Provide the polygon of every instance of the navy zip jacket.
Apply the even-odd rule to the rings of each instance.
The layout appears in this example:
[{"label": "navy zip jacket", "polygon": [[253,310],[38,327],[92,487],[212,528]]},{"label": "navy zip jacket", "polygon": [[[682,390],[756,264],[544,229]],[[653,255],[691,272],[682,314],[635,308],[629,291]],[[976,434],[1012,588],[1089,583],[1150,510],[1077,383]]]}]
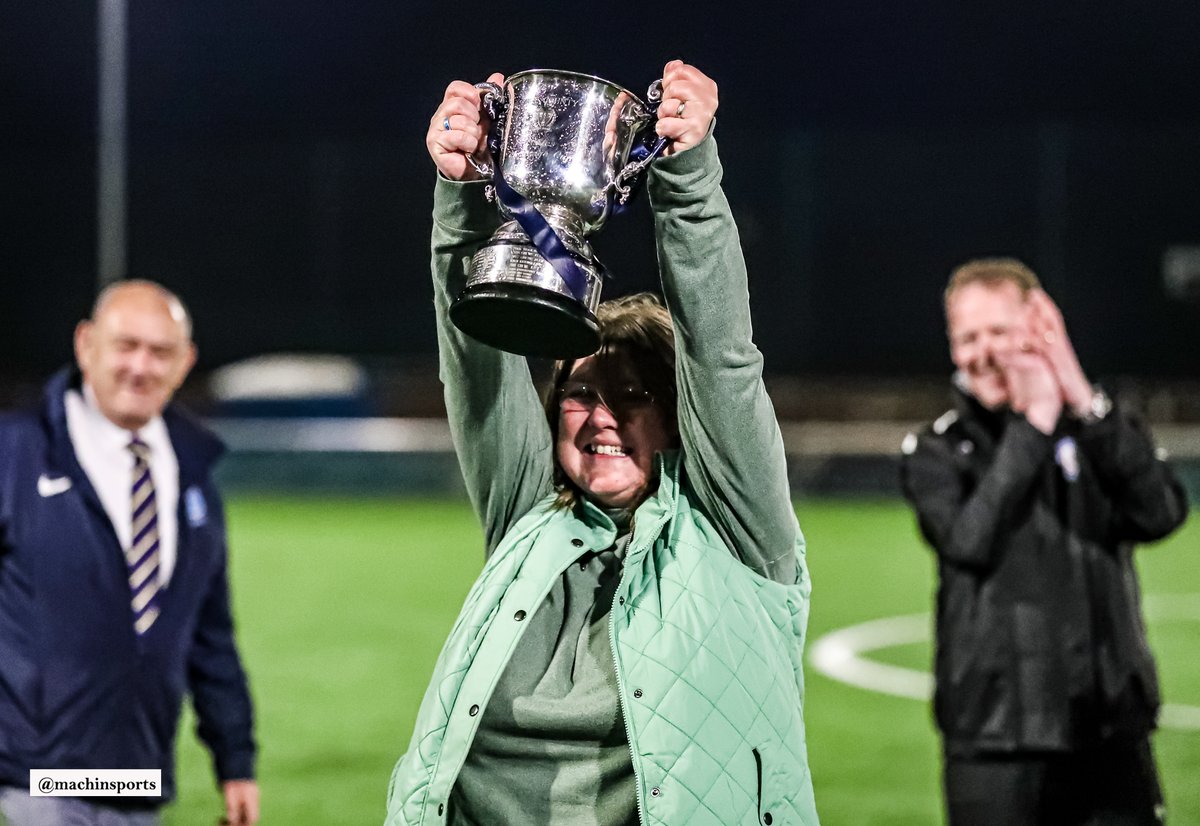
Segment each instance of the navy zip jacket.
[{"label": "navy zip jacket", "polygon": [[178,557],[171,581],[160,594],[161,616],[140,640],[133,630],[126,561],[111,523],[76,456],[68,434],[63,396],[70,383],[78,384],[78,374],[64,369],[47,384],[43,410],[0,417],[0,784],[28,787],[30,768],[74,769],[161,768],[164,796],[144,801],[153,807],[174,797],[174,740],[184,693],[190,692],[199,722],[198,734],[211,750],[219,780],[253,778],[255,753],[250,696],[234,642],[226,574],[225,526],[221,503],[210,477],[210,467],[223,449],[217,438],[173,405],[162,414],[179,464]]}]

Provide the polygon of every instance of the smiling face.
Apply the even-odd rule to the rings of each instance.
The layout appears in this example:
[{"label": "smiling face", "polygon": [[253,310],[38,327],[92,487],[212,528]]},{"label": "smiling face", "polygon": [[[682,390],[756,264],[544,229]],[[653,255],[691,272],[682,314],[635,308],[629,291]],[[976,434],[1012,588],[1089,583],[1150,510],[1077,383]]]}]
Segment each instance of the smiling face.
[{"label": "smiling face", "polygon": [[175,297],[153,284],[134,282],[114,287],[101,298],[91,320],[79,323],[75,336],[76,358],[86,384],[91,387],[101,412],[112,422],[125,429],[137,430],[160,414],[194,363],[195,355],[186,314]]},{"label": "smiling face", "polygon": [[558,416],[556,455],[564,474],[583,493],[601,505],[612,508],[634,508],[652,493],[656,482],[654,456],[677,442],[675,421],[669,421],[660,402],[656,401],[637,375],[630,360],[616,353],[585,358],[577,362],[557,390]]},{"label": "smiling face", "polygon": [[946,309],[952,360],[967,382],[967,388],[983,406],[994,409],[1010,402],[1008,385],[1000,363],[1005,356],[1017,349],[1026,333],[1027,306],[1019,286],[1010,282],[988,283],[979,282],[968,284],[957,289],[947,297]]}]

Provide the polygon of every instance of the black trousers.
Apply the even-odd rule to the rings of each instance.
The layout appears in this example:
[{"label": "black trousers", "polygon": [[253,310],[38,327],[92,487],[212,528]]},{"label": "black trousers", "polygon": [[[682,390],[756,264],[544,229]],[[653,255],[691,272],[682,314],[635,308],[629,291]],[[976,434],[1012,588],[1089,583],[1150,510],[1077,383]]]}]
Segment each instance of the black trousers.
[{"label": "black trousers", "polygon": [[1149,739],[1102,742],[1092,747],[1070,752],[981,753],[968,756],[946,755],[944,762],[944,782],[949,826],[1160,826],[1165,823],[1165,810]]}]

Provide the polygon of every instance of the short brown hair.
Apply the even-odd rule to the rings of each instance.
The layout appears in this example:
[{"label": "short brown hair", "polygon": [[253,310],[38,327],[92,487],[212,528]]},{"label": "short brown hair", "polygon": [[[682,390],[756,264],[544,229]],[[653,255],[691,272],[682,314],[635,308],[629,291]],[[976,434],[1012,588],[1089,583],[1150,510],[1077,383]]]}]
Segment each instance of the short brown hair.
[{"label": "short brown hair", "polygon": [[944,293],[944,303],[948,304],[951,297],[958,290],[971,284],[981,284],[985,286],[994,287],[1004,283],[1012,283],[1018,287],[1023,299],[1032,291],[1041,287],[1038,277],[1027,265],[1015,258],[999,257],[975,259],[971,260],[957,267],[952,273]]},{"label": "short brown hair", "polygon": [[[638,378],[651,392],[668,426],[677,420],[677,390],[675,374],[675,351],[674,332],[669,311],[654,293],[640,292],[603,302],[597,309],[601,344],[594,357],[600,359],[629,359]],[[553,482],[559,495],[556,506],[565,508],[575,505],[579,492],[557,462],[557,449],[559,414],[559,392],[579,359],[557,361],[543,399],[544,408],[550,428],[555,457]]]}]

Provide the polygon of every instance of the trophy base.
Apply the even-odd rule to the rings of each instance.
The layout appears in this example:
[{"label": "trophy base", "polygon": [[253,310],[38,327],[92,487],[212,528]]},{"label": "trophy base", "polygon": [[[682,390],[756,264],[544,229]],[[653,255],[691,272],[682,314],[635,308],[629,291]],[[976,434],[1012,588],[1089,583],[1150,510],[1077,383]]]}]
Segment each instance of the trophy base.
[{"label": "trophy base", "polygon": [[595,353],[600,347],[599,326],[595,316],[573,298],[532,285],[494,282],[467,286],[452,304],[449,311],[451,320],[462,332],[483,343],[504,351],[528,356],[555,359],[570,359],[581,358]]}]

